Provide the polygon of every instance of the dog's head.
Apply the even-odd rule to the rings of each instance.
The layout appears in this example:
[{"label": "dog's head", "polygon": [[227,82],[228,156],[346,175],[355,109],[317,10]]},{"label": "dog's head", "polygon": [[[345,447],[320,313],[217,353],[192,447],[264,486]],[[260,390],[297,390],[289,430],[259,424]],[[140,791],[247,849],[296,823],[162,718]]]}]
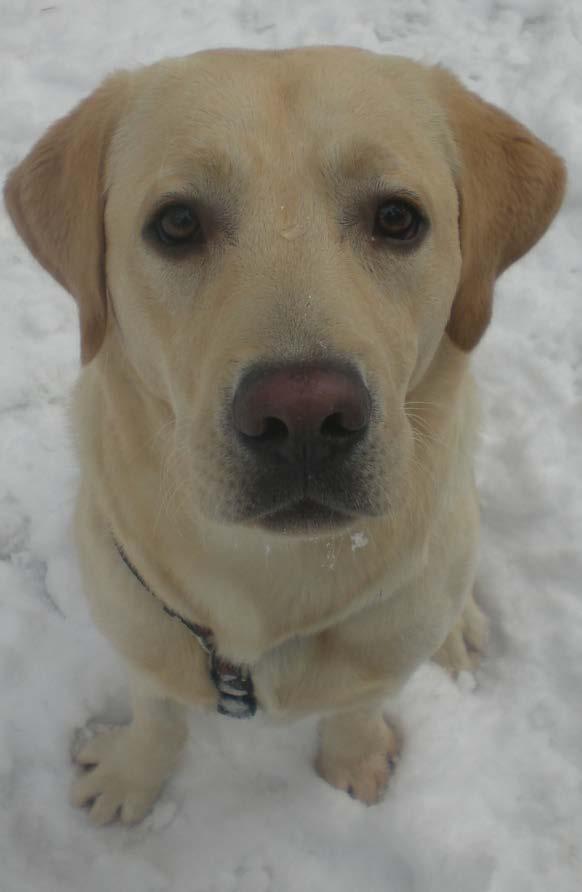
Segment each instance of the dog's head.
[{"label": "dog's head", "polygon": [[563,165],[551,150],[510,117],[474,96],[443,70],[354,50],[329,48],[267,53],[220,51],[164,62],[137,72],[116,74],[64,119],[58,121],[7,180],[6,203],[17,228],[34,255],[79,302],[82,362],[100,361],[103,345],[124,352],[140,389],[169,405],[179,445],[175,453],[199,510],[215,519],[299,532],[342,525],[356,516],[385,514],[399,505],[401,482],[411,470],[414,437],[406,410],[407,395],[422,381],[444,337],[466,352],[476,345],[489,322],[495,278],[538,241],[560,205],[565,177]]}]

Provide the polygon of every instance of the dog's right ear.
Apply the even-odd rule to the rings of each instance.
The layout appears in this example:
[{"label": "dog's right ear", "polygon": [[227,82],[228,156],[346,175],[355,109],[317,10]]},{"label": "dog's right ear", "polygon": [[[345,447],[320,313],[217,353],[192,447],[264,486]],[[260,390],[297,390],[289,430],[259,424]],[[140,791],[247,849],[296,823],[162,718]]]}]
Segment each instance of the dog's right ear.
[{"label": "dog's right ear", "polygon": [[111,77],[68,115],[54,123],[24,160],[11,172],[6,182],[4,192],[6,206],[17,231],[37,260],[76,299],[80,319],[82,363],[87,363],[97,354],[105,335],[107,315],[104,215],[106,196],[104,178],[107,151],[128,99],[130,76],[125,72]]}]

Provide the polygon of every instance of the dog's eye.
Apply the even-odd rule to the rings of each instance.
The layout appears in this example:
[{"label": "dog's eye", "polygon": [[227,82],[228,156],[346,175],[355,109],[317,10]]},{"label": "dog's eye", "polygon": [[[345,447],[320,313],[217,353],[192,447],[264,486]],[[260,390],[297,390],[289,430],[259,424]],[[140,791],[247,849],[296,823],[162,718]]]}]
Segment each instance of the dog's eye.
[{"label": "dog's eye", "polygon": [[404,241],[411,241],[415,239],[421,229],[422,218],[418,210],[411,204],[400,199],[391,199],[381,203],[377,209],[374,224],[373,234],[375,238],[387,240]]},{"label": "dog's eye", "polygon": [[203,233],[200,221],[194,210],[188,205],[175,204],[166,207],[160,211],[154,222],[155,233],[162,243],[169,246],[182,245],[188,243],[201,243],[203,239]]}]

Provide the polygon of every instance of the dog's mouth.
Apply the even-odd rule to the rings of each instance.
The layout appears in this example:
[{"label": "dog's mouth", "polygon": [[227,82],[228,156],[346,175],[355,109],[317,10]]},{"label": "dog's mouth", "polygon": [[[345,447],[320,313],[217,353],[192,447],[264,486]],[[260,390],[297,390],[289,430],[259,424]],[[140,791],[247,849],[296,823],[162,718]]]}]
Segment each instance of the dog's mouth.
[{"label": "dog's mouth", "polygon": [[269,531],[287,534],[318,534],[346,527],[353,519],[352,515],[327,506],[323,503],[310,498],[303,498],[291,504],[275,510],[256,519],[255,524]]},{"label": "dog's mouth", "polygon": [[345,464],[341,469],[329,468],[307,480],[299,468],[294,475],[284,473],[285,469],[261,469],[259,474],[251,467],[238,492],[238,498],[234,504],[235,510],[228,519],[233,522],[270,532],[298,536],[320,536],[344,530],[358,519],[375,517],[385,514],[388,506],[376,496],[381,487],[372,487],[359,468]]}]

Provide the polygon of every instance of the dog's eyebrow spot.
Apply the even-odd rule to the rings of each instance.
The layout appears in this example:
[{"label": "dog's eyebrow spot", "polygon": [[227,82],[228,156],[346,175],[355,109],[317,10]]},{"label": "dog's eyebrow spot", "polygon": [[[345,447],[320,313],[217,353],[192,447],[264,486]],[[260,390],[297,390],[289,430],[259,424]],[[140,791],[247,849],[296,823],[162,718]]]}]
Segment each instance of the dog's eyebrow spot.
[{"label": "dog's eyebrow spot", "polygon": [[324,166],[335,175],[347,179],[369,179],[371,174],[395,174],[400,170],[400,165],[396,157],[387,146],[364,141],[359,141],[349,146],[337,146],[329,153]]},{"label": "dog's eyebrow spot", "polygon": [[176,187],[181,188],[189,187],[202,190],[214,185],[236,183],[240,176],[241,158],[236,159],[221,147],[193,142],[189,144],[182,140],[173,139],[169,143],[165,142],[156,150],[159,160],[157,166],[152,165],[155,181],[151,183],[152,189],[159,193],[171,190]]}]

